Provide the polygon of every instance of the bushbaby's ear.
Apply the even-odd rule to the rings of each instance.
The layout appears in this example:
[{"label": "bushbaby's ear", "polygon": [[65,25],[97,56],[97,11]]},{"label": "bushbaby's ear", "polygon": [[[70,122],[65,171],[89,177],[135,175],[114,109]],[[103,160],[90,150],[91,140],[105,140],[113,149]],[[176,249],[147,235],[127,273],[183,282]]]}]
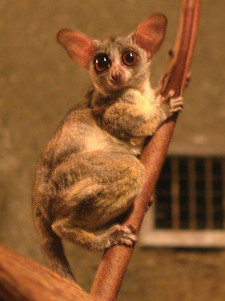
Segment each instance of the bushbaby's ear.
[{"label": "bushbaby's ear", "polygon": [[151,57],[157,52],[160,47],[165,35],[165,33],[167,22],[167,18],[162,14],[154,14],[147,19],[142,22],[137,28],[133,35],[133,42],[143,49],[147,52],[149,57]]},{"label": "bushbaby's ear", "polygon": [[57,38],[60,44],[62,44],[68,53],[71,58],[79,65],[82,67],[88,68],[89,66],[90,60],[95,53],[96,51],[96,46],[92,39],[81,33],[67,29],[63,29],[57,34]]}]

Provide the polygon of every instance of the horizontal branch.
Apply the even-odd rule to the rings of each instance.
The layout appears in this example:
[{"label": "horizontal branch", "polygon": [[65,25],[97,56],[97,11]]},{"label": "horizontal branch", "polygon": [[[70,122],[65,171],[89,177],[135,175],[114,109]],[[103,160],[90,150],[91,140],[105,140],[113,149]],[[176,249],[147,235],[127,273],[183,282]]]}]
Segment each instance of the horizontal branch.
[{"label": "horizontal branch", "polygon": [[45,267],[30,259],[16,253],[1,245],[0,246],[0,300],[9,301],[73,301],[77,300],[82,301],[94,301],[95,299],[82,290],[78,285],[62,277]]}]

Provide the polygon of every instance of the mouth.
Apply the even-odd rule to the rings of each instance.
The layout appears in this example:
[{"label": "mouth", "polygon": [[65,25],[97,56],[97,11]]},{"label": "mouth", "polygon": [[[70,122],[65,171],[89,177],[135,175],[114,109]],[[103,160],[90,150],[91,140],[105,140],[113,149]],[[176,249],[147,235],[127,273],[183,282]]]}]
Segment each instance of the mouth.
[{"label": "mouth", "polygon": [[117,82],[119,81],[114,81],[112,80],[110,81],[108,87],[109,85],[109,90],[114,91],[118,91],[124,89],[126,86],[126,82],[122,81],[124,82],[121,81]]},{"label": "mouth", "polygon": [[117,87],[123,86],[125,83],[125,81],[119,80],[111,80],[109,81],[110,85],[110,86]]},{"label": "mouth", "polygon": [[127,80],[126,80],[125,76],[123,76],[119,74],[115,76],[111,76],[109,80],[110,87],[111,85],[113,88],[117,88],[119,89],[123,87],[127,84]]}]

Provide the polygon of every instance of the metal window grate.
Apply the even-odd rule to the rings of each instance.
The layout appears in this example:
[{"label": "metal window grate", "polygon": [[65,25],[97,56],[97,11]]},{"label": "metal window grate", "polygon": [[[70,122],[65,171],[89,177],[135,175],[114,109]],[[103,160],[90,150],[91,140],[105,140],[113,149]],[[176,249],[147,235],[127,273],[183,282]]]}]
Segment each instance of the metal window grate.
[{"label": "metal window grate", "polygon": [[168,157],[165,163],[155,191],[155,204],[146,218],[141,236],[141,243],[145,245],[174,246],[221,247],[225,247],[225,158],[211,157],[204,158],[196,157]]}]

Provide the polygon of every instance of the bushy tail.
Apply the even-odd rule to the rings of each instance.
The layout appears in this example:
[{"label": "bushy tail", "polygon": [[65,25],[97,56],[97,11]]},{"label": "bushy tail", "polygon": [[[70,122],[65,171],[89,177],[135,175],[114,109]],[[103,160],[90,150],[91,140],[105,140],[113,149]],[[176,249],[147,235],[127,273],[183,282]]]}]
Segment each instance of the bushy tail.
[{"label": "bushy tail", "polygon": [[74,281],[75,279],[72,272],[69,264],[65,256],[61,238],[56,235],[53,231],[51,227],[51,225],[45,217],[40,213],[35,215],[35,222],[37,230],[41,238],[41,244],[44,254],[45,252],[46,257],[48,260],[49,266],[55,271],[61,275],[66,278]]}]

